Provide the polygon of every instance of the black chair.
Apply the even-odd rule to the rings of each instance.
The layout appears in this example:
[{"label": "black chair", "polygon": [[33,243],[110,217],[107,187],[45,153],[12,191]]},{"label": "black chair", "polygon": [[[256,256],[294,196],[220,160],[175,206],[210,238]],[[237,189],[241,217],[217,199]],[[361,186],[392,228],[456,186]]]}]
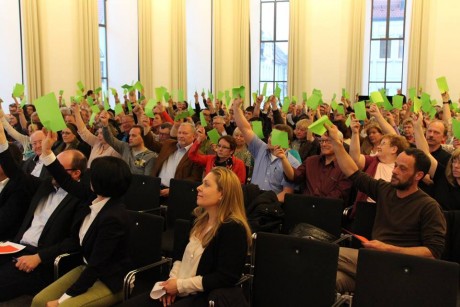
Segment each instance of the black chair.
[{"label": "black chair", "polygon": [[193,217],[192,212],[196,206],[197,188],[201,183],[192,181],[185,180],[171,179],[169,196],[167,202],[166,214],[167,226],[166,230],[163,235],[163,250],[166,255],[171,255],[173,248],[175,222],[179,219],[192,221]]},{"label": "black chair", "polygon": [[128,210],[138,211],[142,211],[146,212],[155,210],[159,209],[160,203],[160,189],[161,179],[156,177],[149,176],[143,175],[133,175],[131,183],[127,191],[124,196],[124,202]]},{"label": "black chair", "polygon": [[442,260],[452,261],[460,264],[460,211],[456,210],[451,211],[444,211],[444,215],[446,220],[447,230],[445,239],[446,239],[444,252],[442,256]]},{"label": "black chair", "polygon": [[320,228],[338,238],[340,237],[341,229],[341,222],[343,207],[343,200],[328,198],[322,198],[304,195],[294,194],[286,194],[283,208],[285,216],[284,217],[284,221],[281,227],[281,233],[287,234],[299,223],[307,223]]},{"label": "black chair", "polygon": [[356,291],[352,302],[355,307],[366,306],[380,307],[395,306],[408,307],[412,306],[423,307],[441,306],[446,307],[455,307],[457,298],[459,265],[455,263],[396,253],[384,252],[366,249],[360,249],[358,259],[356,282]]},{"label": "black chair", "polygon": [[252,306],[331,306],[336,298],[335,286],[339,249],[338,245],[288,236],[280,234],[262,233],[256,235],[255,245],[252,256],[253,260]]},{"label": "black chair", "polygon": [[[376,214],[376,203],[364,202],[357,202],[356,207],[355,216],[351,224],[350,230],[354,233],[365,237],[370,240],[372,239],[372,232]],[[355,248],[359,248],[363,246],[360,241],[353,237],[352,239],[350,247]]]}]

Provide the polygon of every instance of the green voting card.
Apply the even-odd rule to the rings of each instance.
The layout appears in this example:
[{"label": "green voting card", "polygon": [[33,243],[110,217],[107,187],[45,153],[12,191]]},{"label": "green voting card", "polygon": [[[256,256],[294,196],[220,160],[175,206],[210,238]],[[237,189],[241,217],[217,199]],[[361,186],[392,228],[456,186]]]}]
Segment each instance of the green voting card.
[{"label": "green voting card", "polygon": [[49,130],[55,132],[60,131],[66,128],[66,125],[61,113],[58,102],[54,93],[50,93],[35,100],[34,103],[38,115],[43,125]]},{"label": "green voting card", "polygon": [[448,92],[449,90],[446,79],[447,78],[443,76],[436,79],[437,84],[438,88],[442,94],[443,93]]},{"label": "green voting card", "polygon": [[217,130],[215,128],[207,132],[207,134],[212,143],[217,144],[218,144],[218,139],[219,141],[220,136]]},{"label": "green voting card", "polygon": [[13,96],[15,97],[19,97],[23,95],[24,94],[24,90],[25,86],[22,84],[17,83],[14,87],[13,90]]},{"label": "green voting card", "polygon": [[354,109],[355,115],[357,120],[366,120],[367,118],[366,114],[365,101],[360,101],[354,104]]},{"label": "green voting card", "polygon": [[264,135],[263,133],[262,122],[260,121],[252,121],[251,124],[253,132],[261,139],[264,139]]},{"label": "green voting card", "polygon": [[123,113],[123,108],[121,104],[120,103],[116,103],[115,108],[115,115],[119,115],[119,114]]},{"label": "green voting card", "polygon": [[400,110],[402,109],[403,101],[404,96],[400,95],[394,95],[392,98],[392,103],[394,108]]},{"label": "green voting card", "polygon": [[145,106],[145,114],[150,118],[154,118],[155,116],[153,110],[157,103],[154,99],[149,99],[149,100]]},{"label": "green voting card", "polygon": [[285,149],[289,148],[288,134],[286,131],[276,130],[278,129],[273,129],[271,135],[271,143],[273,146],[277,146],[278,144],[281,148],[285,148]]},{"label": "green voting card", "polygon": [[319,119],[311,124],[308,128],[311,132],[316,134],[319,135],[323,135],[327,130],[325,126],[323,125],[326,123],[330,125],[332,125],[332,123],[326,115],[324,115]]}]

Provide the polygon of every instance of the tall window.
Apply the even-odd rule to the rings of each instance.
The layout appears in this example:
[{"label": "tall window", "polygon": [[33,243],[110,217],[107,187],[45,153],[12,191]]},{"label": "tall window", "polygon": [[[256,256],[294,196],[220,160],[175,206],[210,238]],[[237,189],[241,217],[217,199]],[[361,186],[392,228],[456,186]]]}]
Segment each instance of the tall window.
[{"label": "tall window", "polygon": [[281,90],[281,98],[287,95],[288,46],[289,28],[289,0],[261,0],[260,11],[260,55],[259,78],[259,92],[261,92],[265,83],[267,83],[267,94],[273,93],[277,82]]},{"label": "tall window", "polygon": [[405,67],[404,58],[405,29],[406,23],[406,0],[372,0],[371,16],[370,47],[369,68],[368,89],[369,93],[384,88],[386,89],[387,95],[395,95],[398,89],[402,88]]},{"label": "tall window", "polygon": [[108,88],[108,83],[107,50],[107,31],[106,8],[106,0],[98,0],[98,9],[99,31],[99,36],[100,58],[101,80],[102,85],[102,89],[107,92]]}]

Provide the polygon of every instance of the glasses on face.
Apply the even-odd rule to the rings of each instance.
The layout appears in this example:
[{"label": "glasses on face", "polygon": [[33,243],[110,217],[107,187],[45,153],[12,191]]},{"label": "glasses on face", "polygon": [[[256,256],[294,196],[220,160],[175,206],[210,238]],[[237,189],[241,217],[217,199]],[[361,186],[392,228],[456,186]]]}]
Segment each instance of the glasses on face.
[{"label": "glasses on face", "polygon": [[231,148],[220,144],[218,144],[215,146],[219,149],[225,149],[229,150]]},{"label": "glasses on face", "polygon": [[320,142],[318,143],[323,144],[330,144],[330,140],[328,139],[322,139],[318,141]]},{"label": "glasses on face", "polygon": [[63,135],[69,135],[73,134],[70,132],[64,131],[60,133]]}]

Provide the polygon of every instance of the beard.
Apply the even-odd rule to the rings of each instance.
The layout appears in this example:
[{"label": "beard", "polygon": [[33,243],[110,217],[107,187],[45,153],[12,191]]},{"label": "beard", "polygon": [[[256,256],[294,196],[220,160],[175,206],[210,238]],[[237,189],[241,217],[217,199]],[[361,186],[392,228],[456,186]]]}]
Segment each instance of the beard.
[{"label": "beard", "polygon": [[397,189],[398,190],[406,190],[411,186],[413,185],[415,178],[415,172],[412,176],[405,181],[401,181],[399,180],[395,183],[393,183],[393,179],[396,178],[393,174],[391,181],[391,186]]}]

